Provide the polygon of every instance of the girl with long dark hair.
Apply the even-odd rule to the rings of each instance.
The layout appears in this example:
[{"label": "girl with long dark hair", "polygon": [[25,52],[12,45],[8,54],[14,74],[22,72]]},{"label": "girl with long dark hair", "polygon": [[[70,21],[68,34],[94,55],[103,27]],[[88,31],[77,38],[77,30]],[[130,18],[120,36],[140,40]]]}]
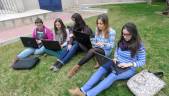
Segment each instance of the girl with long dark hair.
[{"label": "girl with long dark hair", "polygon": [[86,24],[82,17],[79,13],[74,13],[71,18],[74,23],[74,25],[69,28],[70,34],[70,41],[69,39],[68,44],[66,50],[63,50],[57,60],[54,64],[51,69],[54,71],[57,71],[71,59],[75,54],[81,50],[86,52],[91,46],[88,46],[88,44],[82,44],[74,39],[75,38],[74,36],[74,32],[80,32],[89,36],[89,38],[92,34],[92,31]]}]

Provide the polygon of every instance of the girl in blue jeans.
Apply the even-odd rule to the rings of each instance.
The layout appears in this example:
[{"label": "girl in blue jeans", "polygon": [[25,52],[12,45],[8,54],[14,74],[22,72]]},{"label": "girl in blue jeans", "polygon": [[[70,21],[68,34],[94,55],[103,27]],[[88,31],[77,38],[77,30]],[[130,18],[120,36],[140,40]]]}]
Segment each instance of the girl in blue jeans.
[{"label": "girl in blue jeans", "polygon": [[92,31],[86,24],[82,17],[79,13],[74,13],[71,18],[74,23],[74,25],[69,28],[70,34],[70,38],[68,42],[67,47],[63,50],[62,51],[60,54],[61,54],[58,58],[57,60],[50,69],[54,71],[55,72],[59,70],[64,65],[78,52],[80,51],[78,50],[82,50],[86,52],[87,51],[92,47],[87,45],[89,44],[81,44],[80,42],[76,41],[74,34],[74,32],[80,32],[84,34],[89,36],[89,38],[92,34]]},{"label": "girl in blue jeans", "polygon": [[57,18],[54,22],[54,37],[56,38],[54,38],[57,42],[58,40],[62,49],[60,50],[55,51],[48,49],[45,48],[45,53],[49,54],[49,55],[57,57],[58,58],[61,54],[63,49],[64,51],[65,47],[66,49],[67,43],[69,40],[70,34],[69,36],[69,31],[64,24],[62,20],[63,19]]},{"label": "girl in blue jeans", "polygon": [[49,40],[47,41],[53,40],[53,34],[51,30],[45,26],[44,25],[42,19],[38,18],[35,20],[35,24],[36,26],[33,30],[32,34],[32,38],[35,38],[37,43],[39,47],[40,48],[28,48],[24,50],[16,56],[15,60],[12,62],[15,63],[20,59],[23,59],[29,57],[31,55],[40,55],[44,53],[45,49],[44,45],[43,47],[42,44],[41,40]]},{"label": "girl in blue jeans", "polygon": [[[142,42],[136,27],[135,24],[131,23],[126,23],[122,28],[121,37],[118,43],[117,47],[115,51],[114,58],[112,61],[109,61],[98,69],[90,78],[81,88],[70,89],[69,92],[74,96],[95,96],[102,92],[104,90],[110,87],[115,81],[120,80],[128,79],[134,75],[137,67],[143,66],[145,64],[146,58],[146,53]],[[123,69],[126,71],[119,72],[115,71],[113,65],[114,64],[119,68],[125,68]],[[101,81],[100,81],[103,76],[105,76],[105,74],[108,76]],[[125,70],[126,69],[127,67],[127,70]],[[117,63],[118,61],[118,65]]]}]

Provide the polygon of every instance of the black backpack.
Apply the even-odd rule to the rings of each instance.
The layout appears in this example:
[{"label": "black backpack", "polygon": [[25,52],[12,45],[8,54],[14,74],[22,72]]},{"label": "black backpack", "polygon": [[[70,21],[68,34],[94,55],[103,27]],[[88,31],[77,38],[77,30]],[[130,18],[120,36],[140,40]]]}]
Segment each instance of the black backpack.
[{"label": "black backpack", "polygon": [[12,68],[16,70],[22,70],[27,69],[31,69],[37,65],[39,63],[40,59],[37,57],[29,57],[27,58],[18,60],[17,62],[12,65]]}]

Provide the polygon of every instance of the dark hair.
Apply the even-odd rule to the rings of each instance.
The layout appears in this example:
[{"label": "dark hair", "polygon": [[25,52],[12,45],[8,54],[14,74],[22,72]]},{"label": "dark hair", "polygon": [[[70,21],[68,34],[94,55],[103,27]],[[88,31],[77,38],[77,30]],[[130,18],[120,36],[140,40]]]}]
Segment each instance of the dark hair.
[{"label": "dark hair", "polygon": [[54,30],[56,35],[58,31],[58,30],[56,26],[55,25],[56,22],[59,22],[61,25],[61,31],[65,39],[67,35],[66,32],[66,28],[63,22],[60,18],[57,18],[54,22]]},{"label": "dark hair", "polygon": [[43,23],[43,22],[41,18],[36,18],[35,20],[35,24],[40,23],[44,24]]},{"label": "dark hair", "polygon": [[[96,22],[97,25],[99,19],[100,20],[105,24],[103,25],[107,28],[103,31],[105,31],[105,33],[103,33],[104,37],[106,38],[110,37],[109,36],[108,32],[109,34],[109,23],[108,16],[106,14],[102,14],[98,16]],[[97,35],[101,34],[101,29],[100,31],[97,27],[98,33],[97,31]]]},{"label": "dark hair", "polygon": [[86,25],[86,24],[82,17],[79,13],[74,13],[71,17],[73,21],[74,19],[75,23],[74,27],[75,29],[80,31],[84,29]]},{"label": "dark hair", "polygon": [[120,40],[118,42],[118,49],[120,47],[120,43],[124,42],[125,41],[123,35],[123,29],[125,29],[130,33],[132,37],[131,37],[130,41],[127,41],[127,46],[130,51],[131,49],[131,57],[134,57],[136,53],[140,46],[141,40],[141,39],[138,32],[136,25],[133,23],[129,22],[127,23],[122,27]]}]

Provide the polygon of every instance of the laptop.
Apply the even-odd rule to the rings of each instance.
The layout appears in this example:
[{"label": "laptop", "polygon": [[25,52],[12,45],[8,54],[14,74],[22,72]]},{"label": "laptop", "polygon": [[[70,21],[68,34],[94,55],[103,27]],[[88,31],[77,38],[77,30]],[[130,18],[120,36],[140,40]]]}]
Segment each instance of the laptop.
[{"label": "laptop", "polygon": [[82,44],[87,45],[87,47],[91,48],[92,46],[92,44],[90,40],[90,36],[84,33],[82,33],[79,31],[74,31],[73,33],[75,37],[75,40]]},{"label": "laptop", "polygon": [[[97,52],[95,53],[97,57],[98,58],[100,58],[98,60],[99,64],[103,64],[101,65],[106,64],[106,62],[110,61],[115,62],[110,58],[105,56]],[[115,65],[114,62],[111,67],[112,67],[112,71],[115,71],[117,75],[118,74],[122,73],[130,69],[130,67],[126,68],[121,68],[117,66],[119,64],[118,60]]]},{"label": "laptop", "polygon": [[20,37],[20,39],[22,42],[22,43],[24,46],[25,47],[38,48],[39,48],[35,38],[29,37]]},{"label": "laptop", "polygon": [[46,49],[47,49],[55,51],[61,50],[61,47],[59,42],[57,41],[50,41],[42,40],[42,43]]}]

